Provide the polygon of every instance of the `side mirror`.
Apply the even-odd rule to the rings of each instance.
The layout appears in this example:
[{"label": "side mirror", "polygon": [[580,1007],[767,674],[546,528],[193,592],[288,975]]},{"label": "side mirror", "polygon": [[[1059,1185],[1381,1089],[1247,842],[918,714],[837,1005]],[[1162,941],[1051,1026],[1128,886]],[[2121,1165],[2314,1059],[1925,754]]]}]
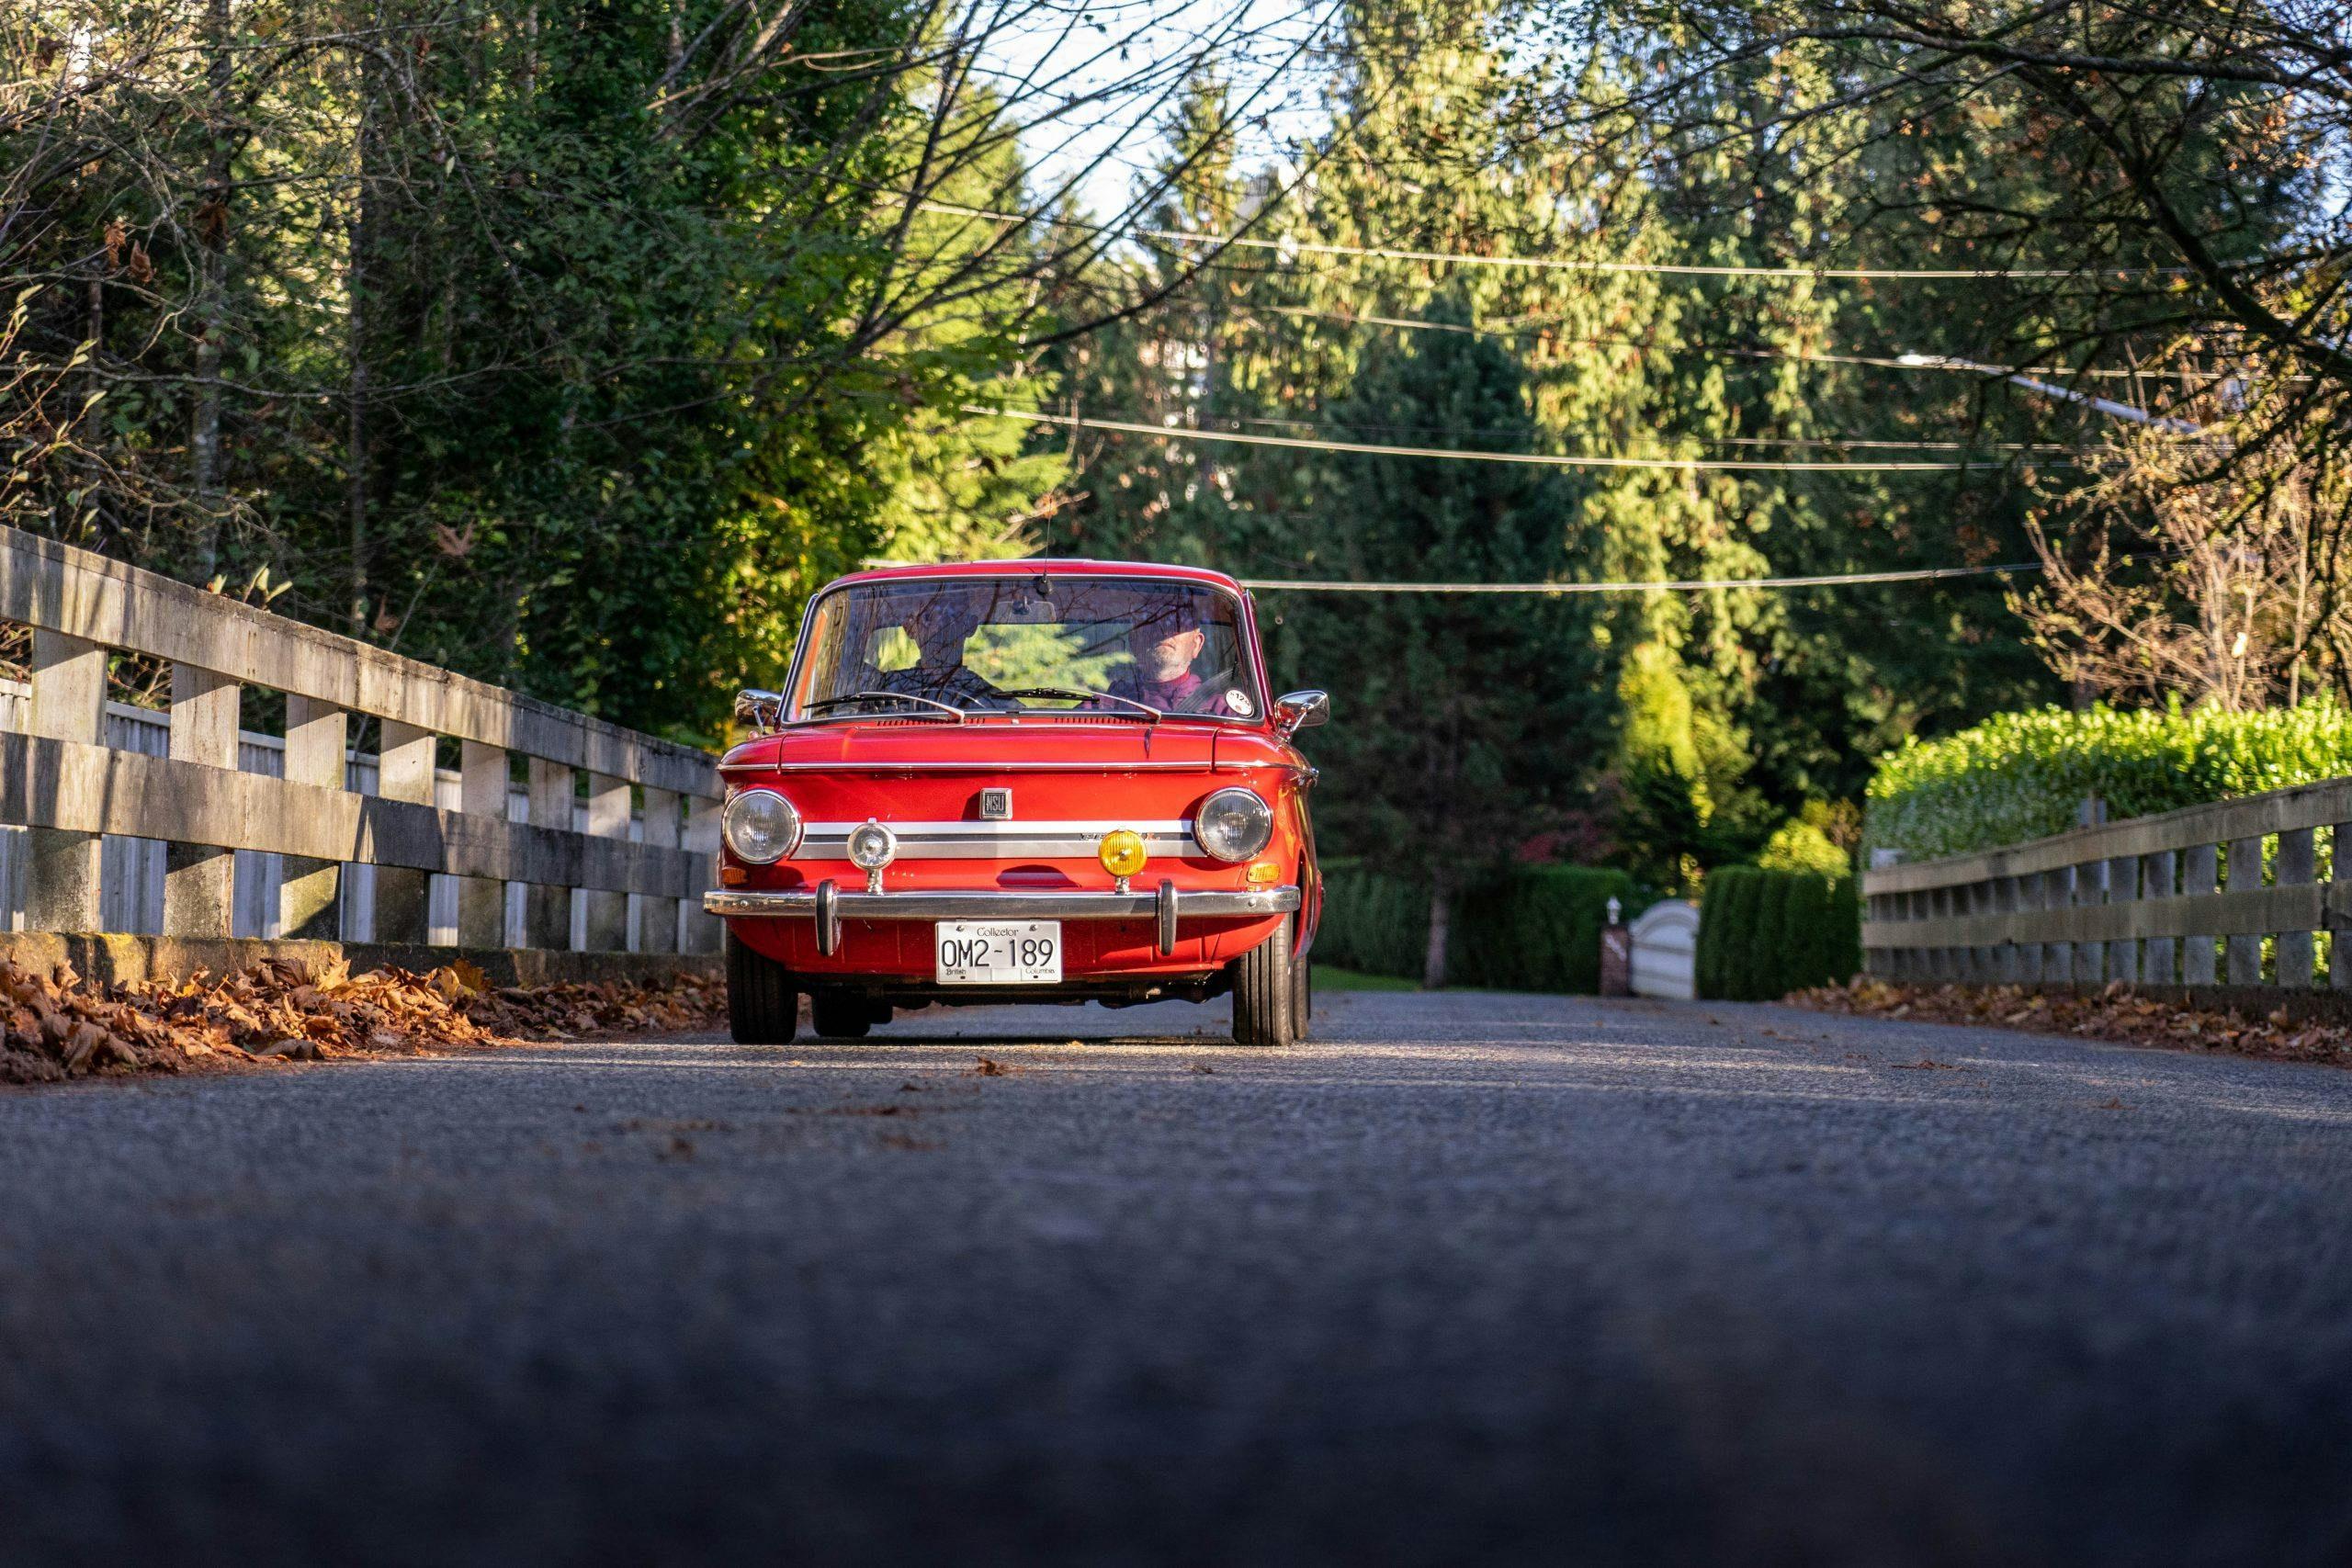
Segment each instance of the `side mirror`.
[{"label": "side mirror", "polygon": [[733,716],[738,723],[748,725],[755,731],[763,732],[780,726],[784,700],[780,694],[762,689],[747,688],[738,692],[733,707]]},{"label": "side mirror", "polygon": [[1329,697],[1327,692],[1320,690],[1303,690],[1283,694],[1277,699],[1274,709],[1274,727],[1277,733],[1286,739],[1299,730],[1317,727],[1327,722],[1329,716]]}]

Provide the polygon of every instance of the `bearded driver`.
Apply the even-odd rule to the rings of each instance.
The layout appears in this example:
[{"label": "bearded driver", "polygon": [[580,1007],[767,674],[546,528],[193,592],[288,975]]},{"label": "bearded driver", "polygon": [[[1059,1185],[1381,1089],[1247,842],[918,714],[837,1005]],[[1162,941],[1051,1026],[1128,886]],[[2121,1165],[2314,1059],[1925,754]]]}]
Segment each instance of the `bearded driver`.
[{"label": "bearded driver", "polygon": [[1134,666],[1114,677],[1108,688],[1112,695],[1144,704],[1166,713],[1195,713],[1219,711],[1236,687],[1228,671],[1204,680],[1193,668],[1206,644],[1206,633],[1190,606],[1176,605],[1151,614],[1129,627],[1125,637]]}]

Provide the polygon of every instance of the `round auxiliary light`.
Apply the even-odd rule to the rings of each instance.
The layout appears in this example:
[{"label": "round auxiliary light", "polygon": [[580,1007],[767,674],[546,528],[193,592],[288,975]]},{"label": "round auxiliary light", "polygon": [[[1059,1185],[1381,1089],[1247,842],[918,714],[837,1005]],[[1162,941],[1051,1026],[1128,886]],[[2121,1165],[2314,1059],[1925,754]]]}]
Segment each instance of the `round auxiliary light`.
[{"label": "round auxiliary light", "polygon": [[1148,857],[1145,842],[1140,834],[1131,829],[1121,829],[1104,835],[1098,848],[1098,858],[1104,870],[1117,877],[1130,877],[1140,873],[1148,863]]},{"label": "round auxiliary light", "polygon": [[722,830],[729,850],[741,861],[753,864],[768,864],[791,854],[798,846],[804,830],[801,818],[790,802],[775,791],[762,788],[741,791],[729,800],[722,813]]},{"label": "round auxiliary light", "polygon": [[892,830],[870,818],[866,822],[853,829],[847,839],[847,852],[852,863],[861,870],[870,872],[879,871],[892,863],[898,852],[898,841]]},{"label": "round auxiliary light", "polygon": [[1256,793],[1245,788],[1234,787],[1217,791],[1202,803],[1195,815],[1194,832],[1204,852],[1221,861],[1242,862],[1261,852],[1271,840],[1274,820],[1270,807]]}]

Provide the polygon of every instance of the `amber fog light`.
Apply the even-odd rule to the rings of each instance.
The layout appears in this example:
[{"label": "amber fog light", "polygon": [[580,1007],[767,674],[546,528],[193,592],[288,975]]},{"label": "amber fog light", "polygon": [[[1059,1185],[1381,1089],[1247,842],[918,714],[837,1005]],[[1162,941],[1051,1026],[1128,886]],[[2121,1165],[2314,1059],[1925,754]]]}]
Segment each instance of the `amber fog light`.
[{"label": "amber fog light", "polygon": [[1098,858],[1104,870],[1116,877],[1130,877],[1141,872],[1148,859],[1145,842],[1138,832],[1123,829],[1105,834],[1098,848]]}]

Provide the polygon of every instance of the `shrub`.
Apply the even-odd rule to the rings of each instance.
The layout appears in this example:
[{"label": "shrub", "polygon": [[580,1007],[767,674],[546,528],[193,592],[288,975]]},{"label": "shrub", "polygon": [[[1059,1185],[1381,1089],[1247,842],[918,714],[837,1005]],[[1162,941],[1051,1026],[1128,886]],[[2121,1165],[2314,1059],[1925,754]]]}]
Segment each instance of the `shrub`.
[{"label": "shrub", "polygon": [[2352,773],[2352,711],[2323,698],[2294,706],[2251,713],[2046,709],[2002,715],[1941,740],[1908,743],[1882,761],[1867,791],[1866,848],[1898,850],[1909,858],[1929,858],[2024,841],[2068,829],[2087,795],[2104,798],[2110,819],[2151,814]]},{"label": "shrub", "polygon": [[1850,874],[1851,859],[1821,829],[1807,821],[1792,818],[1775,830],[1757,856],[1757,865],[1767,870],[1808,871],[1834,878]]},{"label": "shrub", "polygon": [[1736,1000],[1771,999],[1801,987],[1845,982],[1860,965],[1860,910],[1852,878],[1735,865],[1712,873],[1705,886],[1696,955],[1697,990],[1702,998]]},{"label": "shrub", "polygon": [[[1600,936],[1610,897],[1619,898],[1624,919],[1638,912],[1638,887],[1627,873],[1586,866],[1521,866],[1476,880],[1456,892],[1447,945],[1449,975],[1453,984],[1512,989],[1590,993],[1598,989]],[[1416,880],[1348,863],[1327,863],[1324,907],[1314,952],[1319,961],[1363,972],[1419,979],[1424,973],[1428,936],[1428,887]]]}]

